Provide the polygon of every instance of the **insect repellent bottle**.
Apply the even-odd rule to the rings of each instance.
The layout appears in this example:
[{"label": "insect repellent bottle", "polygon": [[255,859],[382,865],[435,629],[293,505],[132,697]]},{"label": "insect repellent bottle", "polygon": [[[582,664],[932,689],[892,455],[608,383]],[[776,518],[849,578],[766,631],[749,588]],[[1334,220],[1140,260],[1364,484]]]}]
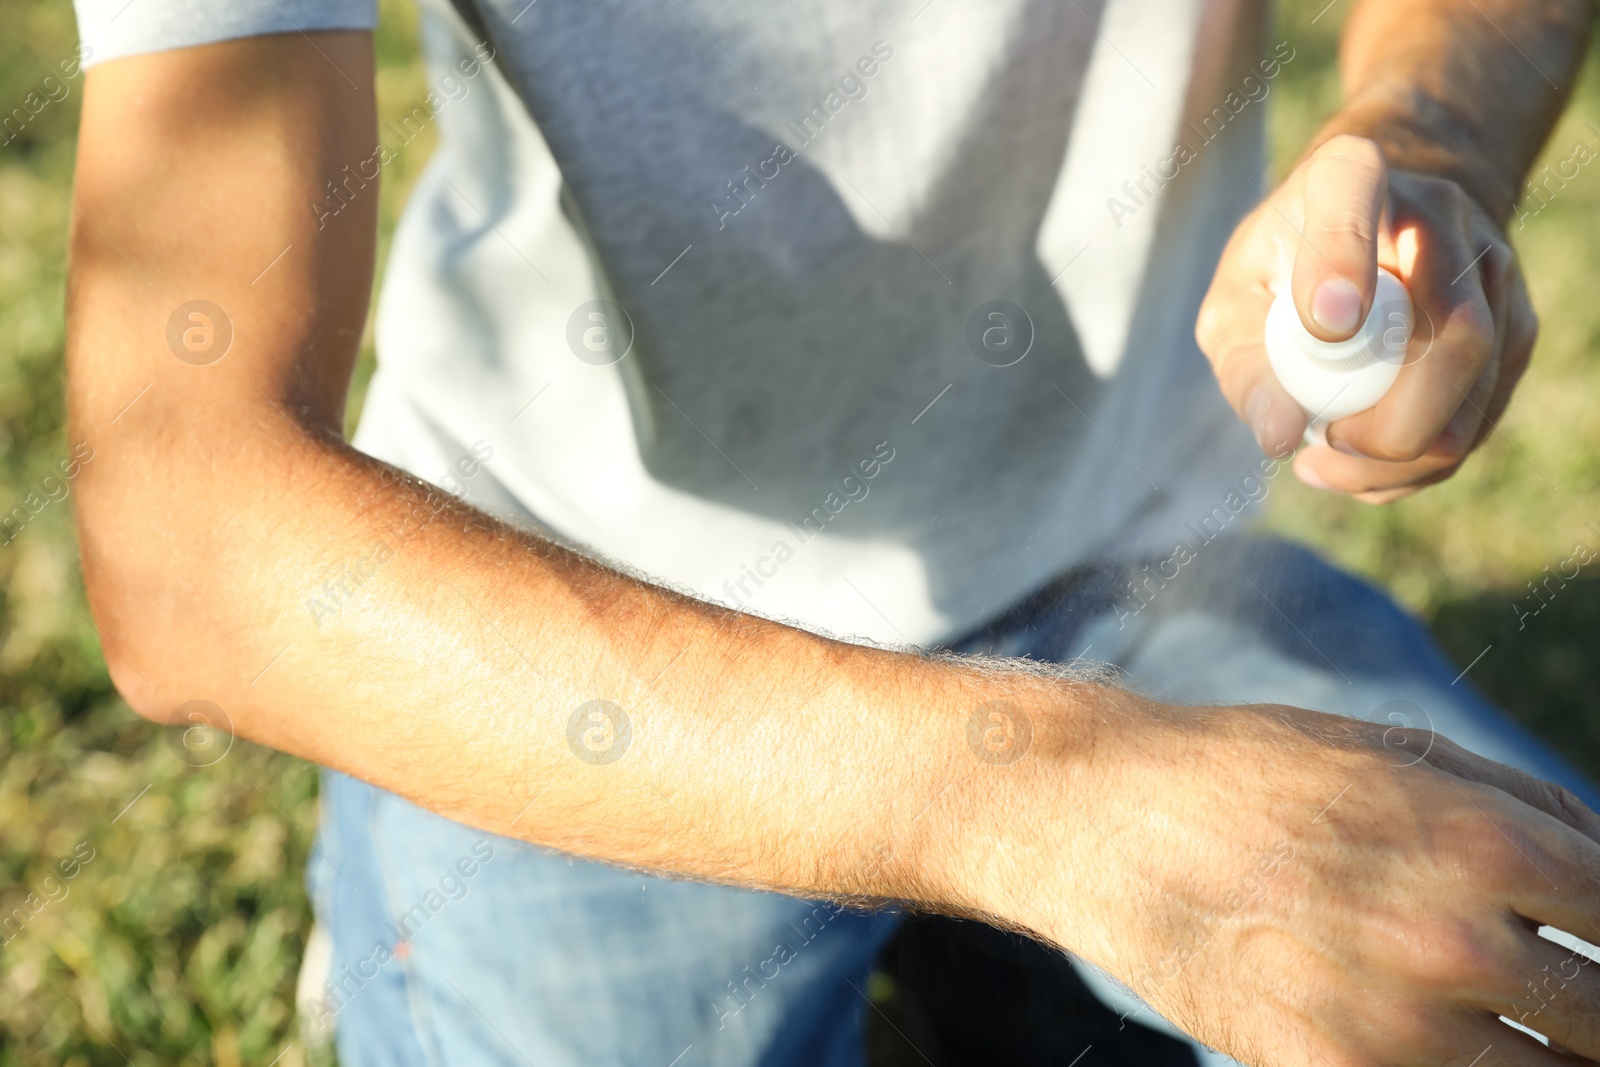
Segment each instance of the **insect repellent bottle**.
[{"label": "insect repellent bottle", "polygon": [[1287,392],[1303,407],[1310,418],[1305,437],[1308,443],[1326,444],[1325,427],[1333,421],[1374,407],[1392,385],[1401,369],[1413,331],[1414,313],[1408,290],[1397,276],[1379,267],[1371,310],[1358,331],[1348,340],[1330,343],[1316,338],[1302,325],[1289,285],[1283,284],[1266,319],[1265,344],[1272,370]]}]

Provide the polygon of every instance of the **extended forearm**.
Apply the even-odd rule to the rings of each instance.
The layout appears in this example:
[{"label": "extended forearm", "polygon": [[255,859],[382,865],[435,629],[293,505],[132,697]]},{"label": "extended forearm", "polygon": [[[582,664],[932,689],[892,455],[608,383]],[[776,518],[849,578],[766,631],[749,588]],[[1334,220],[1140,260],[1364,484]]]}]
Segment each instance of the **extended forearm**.
[{"label": "extended forearm", "polygon": [[[220,463],[206,453],[218,423],[190,421],[152,395],[140,419],[84,429],[98,456],[80,491],[85,563],[98,620],[121,683],[142,712],[158,720],[191,698],[218,703],[242,735],[364,778],[470,824],[551,847],[659,871],[811,894],[909,897],[944,907],[987,908],[970,856],[1013,834],[1001,813],[1019,810],[1040,769],[1079,748],[1100,691],[847,645],[680,597],[501,524],[333,439],[314,440],[268,404],[217,415],[231,427],[232,457]],[[1008,694],[1028,709],[1037,751],[1014,769],[983,763],[968,746],[968,718],[980,704]],[[361,581],[329,616],[307,608],[328,575],[350,565]],[[600,719],[572,718],[595,700]],[[157,442],[142,434],[178,423]]]},{"label": "extended forearm", "polygon": [[[1060,826],[1060,798],[1092,798],[1082,780],[1107,716],[1129,698],[1108,689],[852,646],[680,597],[494,520],[345,444],[341,434],[344,394],[371,283],[375,190],[360,191],[332,222],[315,213],[327,176],[371,152],[370,44],[357,34],[252,39],[111,62],[88,73],[76,190],[67,341],[71,434],[95,450],[76,487],[85,582],[115,682],[139,712],[165,722],[188,700],[214,701],[242,735],[359,776],[471,825],[577,853],[669,873],[810,894],[900,897],[1029,922],[1027,900],[1083,832]],[[988,702],[1010,696],[1032,743],[1015,763],[982,759],[971,745],[974,718]],[[201,297],[233,331],[226,353],[197,324],[200,359],[170,333],[174,314]]]},{"label": "extended forearm", "polygon": [[1456,180],[1501,224],[1509,217],[1523,179],[1570,94],[1585,53],[1592,16],[1589,0],[1366,0],[1350,15],[1340,54],[1345,103],[1312,144],[1344,132],[1368,137],[1380,143],[1391,166]]}]

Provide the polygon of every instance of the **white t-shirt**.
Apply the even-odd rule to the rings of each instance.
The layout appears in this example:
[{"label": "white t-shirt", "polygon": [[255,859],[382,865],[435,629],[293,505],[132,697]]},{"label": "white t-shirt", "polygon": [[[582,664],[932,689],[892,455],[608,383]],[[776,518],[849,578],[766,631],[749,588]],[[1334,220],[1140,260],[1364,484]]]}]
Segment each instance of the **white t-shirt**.
[{"label": "white t-shirt", "polygon": [[[448,0],[421,0],[431,93],[427,105],[379,131],[380,148],[311,211],[331,215],[431,122],[442,138],[396,232],[376,321],[378,364],[356,444],[513,519],[537,522],[622,564],[704,597],[826,631],[889,642],[933,643],[981,623],[1076,563],[1171,548],[1254,468],[1254,442],[1227,408],[1193,336],[1194,317],[1222,246],[1261,188],[1263,102],[1292,49],[1259,50],[1260,11],[1242,0],[810,0],[758,4],[735,0],[479,0],[485,45]],[[76,0],[81,32],[96,61],[244,35],[373,25],[370,0]],[[491,457],[473,478],[449,474],[466,455]]]}]

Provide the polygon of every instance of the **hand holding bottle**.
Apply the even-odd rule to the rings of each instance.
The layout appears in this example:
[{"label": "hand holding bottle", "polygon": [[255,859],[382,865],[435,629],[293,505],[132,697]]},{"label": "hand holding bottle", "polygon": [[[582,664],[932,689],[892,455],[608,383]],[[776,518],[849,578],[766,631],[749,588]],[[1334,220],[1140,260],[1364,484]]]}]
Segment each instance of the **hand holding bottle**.
[{"label": "hand holding bottle", "polygon": [[1266,341],[1269,314],[1276,295],[1286,291],[1305,335],[1320,342],[1345,343],[1360,332],[1380,298],[1380,267],[1402,283],[1415,309],[1405,357],[1379,400],[1368,408],[1325,418],[1325,437],[1295,457],[1295,472],[1305,483],[1383,503],[1450,476],[1474,446],[1491,432],[1528,360],[1538,330],[1516,259],[1500,222],[1453,180],[1414,170],[1391,170],[1375,141],[1341,134],[1322,143],[1234,230],[1199,314],[1196,338],[1212,363],[1225,396],[1268,453],[1284,457],[1299,444],[1315,409],[1298,401],[1275,372]]}]

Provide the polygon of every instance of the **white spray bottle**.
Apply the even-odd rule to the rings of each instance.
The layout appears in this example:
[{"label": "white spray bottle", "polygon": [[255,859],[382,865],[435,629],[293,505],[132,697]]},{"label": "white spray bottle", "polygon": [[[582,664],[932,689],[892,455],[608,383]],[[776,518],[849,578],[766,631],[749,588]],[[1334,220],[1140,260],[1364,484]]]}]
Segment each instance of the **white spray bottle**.
[{"label": "white spray bottle", "polygon": [[1266,319],[1265,344],[1272,370],[1286,391],[1304,408],[1310,420],[1306,432],[1306,443],[1325,445],[1327,424],[1375,406],[1394,382],[1404,362],[1414,323],[1413,305],[1407,289],[1398,277],[1381,267],[1377,271],[1375,296],[1365,321],[1352,337],[1342,342],[1325,342],[1312,335],[1301,322],[1287,278],[1283,280]]}]

